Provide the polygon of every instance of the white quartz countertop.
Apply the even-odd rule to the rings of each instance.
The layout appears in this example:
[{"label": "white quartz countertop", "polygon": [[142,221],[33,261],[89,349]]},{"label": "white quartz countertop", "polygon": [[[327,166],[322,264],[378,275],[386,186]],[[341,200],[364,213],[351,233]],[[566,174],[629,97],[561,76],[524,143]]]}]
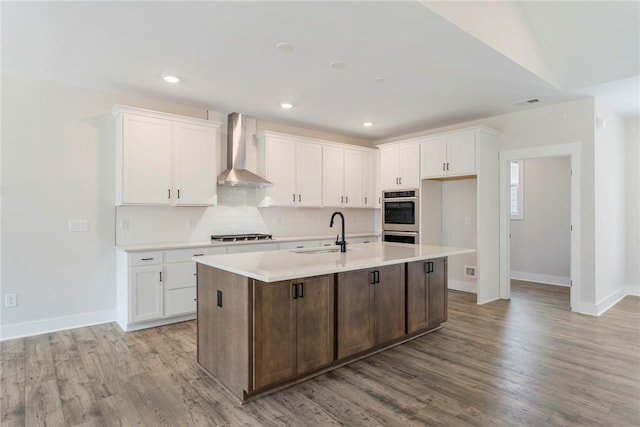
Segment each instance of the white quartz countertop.
[{"label": "white quartz countertop", "polygon": [[205,256],[193,258],[196,262],[265,282],[295,279],[382,266],[476,252],[475,249],[382,242],[372,242],[373,243],[353,244],[349,245],[346,253],[334,252],[326,253],[308,253],[328,248],[315,248],[269,251],[235,254]]},{"label": "white quartz countertop", "polygon": [[[285,237],[273,236],[273,239],[265,240],[256,240],[232,242],[224,242],[204,240],[200,241],[167,242],[142,244],[116,245],[115,248],[126,252],[134,252],[156,250],[162,250],[183,249],[207,247],[214,247],[273,243],[279,243],[295,241],[323,240],[330,239],[336,240],[336,234],[330,235],[285,236]],[[357,233],[347,234],[347,240],[350,238],[374,236],[379,236],[380,232],[371,232],[367,233]]]}]

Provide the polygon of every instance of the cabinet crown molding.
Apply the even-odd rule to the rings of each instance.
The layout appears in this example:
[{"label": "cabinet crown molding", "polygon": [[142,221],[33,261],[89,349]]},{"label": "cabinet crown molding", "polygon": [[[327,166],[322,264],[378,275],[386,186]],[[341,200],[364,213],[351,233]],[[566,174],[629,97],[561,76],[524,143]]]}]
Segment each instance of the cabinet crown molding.
[{"label": "cabinet crown molding", "polygon": [[473,127],[453,129],[447,131],[430,133],[410,138],[394,141],[382,143],[377,145],[378,149],[382,149],[399,145],[415,143],[436,137],[444,137],[462,133],[468,133],[472,132],[477,133],[485,133],[497,137],[501,136],[503,131],[486,126],[475,126]]},{"label": "cabinet crown molding", "polygon": [[262,131],[257,136],[257,140],[263,140],[268,137],[272,137],[290,140],[293,141],[310,143],[323,145],[324,146],[331,146],[339,148],[371,152],[375,152],[378,151],[374,148],[367,147],[346,143],[333,141],[314,138],[302,136],[271,131]]},{"label": "cabinet crown molding", "polygon": [[112,110],[112,115],[117,116],[120,114],[132,114],[144,116],[152,118],[165,119],[187,123],[202,125],[218,128],[223,124],[221,122],[185,116],[139,108],[121,105],[115,105]]}]

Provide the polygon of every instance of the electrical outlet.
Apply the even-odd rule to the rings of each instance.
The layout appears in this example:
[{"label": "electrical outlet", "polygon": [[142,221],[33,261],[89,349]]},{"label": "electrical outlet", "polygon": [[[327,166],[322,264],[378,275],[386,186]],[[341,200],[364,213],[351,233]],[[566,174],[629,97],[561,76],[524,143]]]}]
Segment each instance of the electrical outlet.
[{"label": "electrical outlet", "polygon": [[5,307],[15,307],[17,304],[17,295],[15,294],[6,294],[5,297]]},{"label": "electrical outlet", "polygon": [[470,225],[471,221],[471,218],[467,216],[467,217],[464,218],[464,224],[466,225]]},{"label": "electrical outlet", "polygon": [[129,228],[129,220],[127,219],[121,219],[119,223],[120,229],[123,230],[128,230]]}]

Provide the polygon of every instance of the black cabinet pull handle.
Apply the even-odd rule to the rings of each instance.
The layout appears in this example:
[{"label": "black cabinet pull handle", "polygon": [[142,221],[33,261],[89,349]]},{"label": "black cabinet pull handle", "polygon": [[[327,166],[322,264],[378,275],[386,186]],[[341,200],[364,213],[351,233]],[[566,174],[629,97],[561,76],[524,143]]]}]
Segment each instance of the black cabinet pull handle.
[{"label": "black cabinet pull handle", "polygon": [[364,200],[364,204],[367,204],[367,197],[365,196]]},{"label": "black cabinet pull handle", "polygon": [[341,203],[344,203],[344,196],[341,196]]},{"label": "black cabinet pull handle", "polygon": [[170,200],[171,196],[171,191],[172,190],[168,189],[168,197]]},{"label": "black cabinet pull handle", "polygon": [[180,199],[180,189],[178,189],[177,192],[177,198]]},{"label": "black cabinet pull handle", "polygon": [[199,254],[195,254],[192,256],[196,257],[200,256],[204,256],[204,253],[197,253]]},{"label": "black cabinet pull handle", "polygon": [[375,271],[372,271],[371,274],[371,284],[375,284],[376,283],[375,278]]},{"label": "black cabinet pull handle", "polygon": [[300,287],[299,290],[300,288],[299,298],[304,298],[304,283],[299,283]]},{"label": "black cabinet pull handle", "polygon": [[293,289],[293,299],[297,299],[298,297],[298,285],[297,283],[293,283],[292,285]]},{"label": "black cabinet pull handle", "polygon": [[445,171],[446,170],[445,167],[446,163],[443,162],[442,165],[442,170]]},{"label": "black cabinet pull handle", "polygon": [[447,171],[451,170],[450,169],[450,164],[451,163],[447,162]]},{"label": "black cabinet pull handle", "polygon": [[348,196],[345,196],[345,201],[348,205]]},{"label": "black cabinet pull handle", "polygon": [[379,272],[377,269],[375,272],[375,277],[376,283],[380,283],[380,279]]},{"label": "black cabinet pull handle", "polygon": [[301,194],[298,194],[298,202],[301,202]]},{"label": "black cabinet pull handle", "polygon": [[425,273],[428,274],[434,272],[434,263],[431,261],[426,261],[424,265],[425,269]]},{"label": "black cabinet pull handle", "polygon": [[162,282],[162,272],[159,272],[159,281]]},{"label": "black cabinet pull handle", "polygon": [[155,259],[152,257],[150,258],[143,258],[140,260],[145,261],[149,261]]},{"label": "black cabinet pull handle", "polygon": [[294,192],[293,197],[293,202],[297,201],[296,200],[296,196]]}]

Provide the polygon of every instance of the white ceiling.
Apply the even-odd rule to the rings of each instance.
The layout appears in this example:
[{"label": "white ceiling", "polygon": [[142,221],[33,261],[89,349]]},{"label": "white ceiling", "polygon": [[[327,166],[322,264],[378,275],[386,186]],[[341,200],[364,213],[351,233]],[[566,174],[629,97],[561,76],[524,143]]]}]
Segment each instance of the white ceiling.
[{"label": "white ceiling", "polygon": [[[541,99],[540,106],[586,95],[599,96],[625,117],[640,116],[639,82],[640,68],[640,2],[501,2],[491,2],[491,17],[512,25],[480,25],[482,16],[474,17],[480,3],[396,1],[204,2],[1,2],[2,70],[82,86],[133,92],[222,112],[239,111],[264,119],[373,140],[519,110],[517,103],[532,98]],[[184,81],[172,86],[160,80],[161,74],[176,74]],[[279,42],[290,42],[295,48],[288,53],[274,47]],[[278,106],[289,100],[296,107],[285,111]],[[331,68],[331,61],[344,61],[344,69]],[[371,128],[362,128],[362,121],[374,121]],[[385,83],[373,82],[381,76]]]}]

